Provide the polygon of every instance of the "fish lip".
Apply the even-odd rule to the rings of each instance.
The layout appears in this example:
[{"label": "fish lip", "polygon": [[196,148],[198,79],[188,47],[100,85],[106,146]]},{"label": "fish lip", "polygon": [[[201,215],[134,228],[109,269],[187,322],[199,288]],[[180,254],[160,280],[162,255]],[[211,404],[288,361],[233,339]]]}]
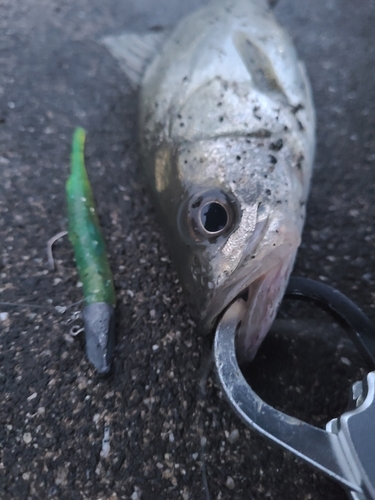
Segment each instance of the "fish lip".
[{"label": "fish lip", "polygon": [[[292,269],[300,241],[300,232],[294,224],[286,224],[286,238],[276,248],[266,252],[262,259],[251,259],[244,265],[249,253],[245,252],[232,278],[218,288],[210,301],[206,310],[201,316],[201,321],[200,326],[204,332],[211,332],[220,318],[231,304],[237,299],[244,295],[252,284],[263,277],[266,278],[268,274],[284,267],[289,268],[288,277]],[[259,245],[270,223],[270,219],[268,217],[258,236],[255,240],[248,242],[248,247],[255,251]],[[284,289],[286,286],[288,279],[286,279]],[[289,241],[288,234],[291,235]]]},{"label": "fish lip", "polygon": [[[255,252],[263,237],[268,228],[268,218],[263,221],[257,223],[257,228],[254,235],[249,239],[243,256],[237,266],[237,268],[240,272],[235,272],[235,277],[230,279],[229,282],[224,284],[210,302],[208,309],[202,324],[204,330],[211,331],[219,319],[230,305],[232,303],[242,295],[243,295],[252,283],[261,276],[264,272],[254,276],[254,272],[249,272],[249,268],[252,263],[250,260],[248,265],[241,269],[241,267],[249,254]],[[218,306],[221,302],[222,306]]]},{"label": "fish lip", "polygon": [[217,293],[211,301],[204,319],[201,325],[204,331],[212,331],[221,317],[230,306],[232,303],[246,294],[250,286],[257,280],[265,276],[272,268],[272,267],[265,269],[260,269],[255,273],[249,272],[245,273],[245,270],[249,271],[246,267],[239,277]]}]

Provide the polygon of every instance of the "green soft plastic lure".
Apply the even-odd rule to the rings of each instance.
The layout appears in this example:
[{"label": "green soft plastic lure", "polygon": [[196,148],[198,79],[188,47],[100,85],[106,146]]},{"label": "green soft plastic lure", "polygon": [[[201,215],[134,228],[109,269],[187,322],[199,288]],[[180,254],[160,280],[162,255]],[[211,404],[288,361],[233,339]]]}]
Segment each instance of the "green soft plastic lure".
[{"label": "green soft plastic lure", "polygon": [[112,275],[106,254],[105,244],[96,211],[91,187],[85,167],[84,158],[85,131],[81,128],[77,128],[74,132],[71,159],[71,174],[66,185],[68,205],[69,238],[73,246],[79,275],[83,285],[84,296],[87,304],[102,302],[115,305],[116,299]]},{"label": "green soft plastic lure", "polygon": [[100,373],[107,373],[110,368],[114,346],[114,311],[116,299],[113,279],[106,253],[105,244],[96,212],[92,191],[84,163],[85,130],[78,128],[74,131],[71,158],[71,173],[66,185],[66,189],[68,209],[68,235],[73,246],[79,275],[82,283],[86,305],[83,311],[86,341],[86,349],[88,357]]}]

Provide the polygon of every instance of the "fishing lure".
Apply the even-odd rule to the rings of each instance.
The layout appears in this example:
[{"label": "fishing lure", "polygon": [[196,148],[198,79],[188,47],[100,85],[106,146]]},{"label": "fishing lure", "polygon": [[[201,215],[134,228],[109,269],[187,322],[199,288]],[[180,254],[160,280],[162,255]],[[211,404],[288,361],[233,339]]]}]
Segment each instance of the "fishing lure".
[{"label": "fishing lure", "polygon": [[92,190],[85,167],[84,160],[85,131],[81,128],[76,128],[73,136],[71,158],[71,173],[66,184],[66,190],[68,210],[68,235],[73,246],[79,275],[82,284],[86,304],[83,311],[87,356],[99,373],[107,373],[110,369],[114,347],[114,314],[116,302],[116,298],[112,274],[106,254],[105,244],[96,212]]}]

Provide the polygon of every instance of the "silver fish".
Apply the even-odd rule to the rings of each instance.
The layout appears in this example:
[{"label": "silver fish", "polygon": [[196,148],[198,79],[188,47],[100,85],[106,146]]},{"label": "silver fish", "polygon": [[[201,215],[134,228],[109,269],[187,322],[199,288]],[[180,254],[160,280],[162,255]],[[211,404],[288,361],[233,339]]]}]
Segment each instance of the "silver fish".
[{"label": "silver fish", "polygon": [[265,0],[216,0],[183,19],[171,33],[149,32],[145,36],[126,33],[116,37],[106,37],[102,41],[117,59],[135,87],[139,86],[139,137],[142,167],[169,244],[181,281],[189,297],[193,313],[203,331],[212,331],[219,316],[240,294],[246,302],[238,338],[238,350],[242,358],[252,359],[273,321],[294,263],[304,221],[315,146],[315,118],[310,86],[303,66],[289,37],[279,25]]}]

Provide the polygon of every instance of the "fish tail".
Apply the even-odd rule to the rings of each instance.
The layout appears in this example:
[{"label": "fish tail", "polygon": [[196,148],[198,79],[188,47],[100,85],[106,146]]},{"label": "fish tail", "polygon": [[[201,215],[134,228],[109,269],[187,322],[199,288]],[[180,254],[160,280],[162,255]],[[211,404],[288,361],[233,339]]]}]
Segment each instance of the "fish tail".
[{"label": "fish tail", "polygon": [[77,127],[74,132],[73,137],[72,143],[71,158],[71,168],[72,174],[82,174],[82,170],[84,169],[84,149],[86,134],[84,129],[80,127]]}]

